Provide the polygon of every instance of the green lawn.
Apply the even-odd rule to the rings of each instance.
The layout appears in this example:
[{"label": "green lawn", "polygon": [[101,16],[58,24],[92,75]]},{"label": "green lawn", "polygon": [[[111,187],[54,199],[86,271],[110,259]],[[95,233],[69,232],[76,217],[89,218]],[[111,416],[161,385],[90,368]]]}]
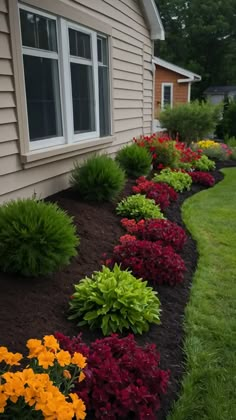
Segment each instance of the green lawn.
[{"label": "green lawn", "polygon": [[193,196],[185,202],[182,208],[183,219],[192,235],[197,241],[199,254],[198,267],[192,286],[190,301],[186,309],[185,324],[186,337],[185,348],[187,362],[186,373],[180,398],[174,407],[173,411],[167,420],[236,420],[236,168],[222,170],[225,176],[224,180],[211,189],[205,190]]}]

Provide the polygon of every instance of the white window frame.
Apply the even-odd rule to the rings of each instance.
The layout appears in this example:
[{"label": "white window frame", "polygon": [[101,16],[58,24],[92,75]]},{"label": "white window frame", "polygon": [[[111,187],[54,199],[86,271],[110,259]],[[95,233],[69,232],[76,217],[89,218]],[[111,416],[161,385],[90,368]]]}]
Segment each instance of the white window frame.
[{"label": "white window frame", "polygon": [[164,110],[165,108],[164,99],[164,95],[165,87],[169,87],[171,88],[170,91],[170,103],[169,105],[172,109],[173,105],[173,83],[168,83],[164,82],[166,83],[162,83],[161,100],[161,109]]},{"label": "white window frame", "polygon": [[[101,37],[103,35],[87,28],[58,16],[49,14],[35,8],[19,4],[18,11],[20,21],[20,9],[25,10],[29,12],[43,16],[56,21],[56,28],[58,52],[52,52],[29,47],[24,47],[21,38],[22,58],[22,62],[24,52],[30,55],[38,56],[47,58],[58,59],[59,84],[61,104],[61,111],[63,136],[31,141],[29,131],[29,120],[27,111],[27,130],[29,142],[29,150],[34,151],[60,145],[74,144],[86,140],[100,138],[99,105],[98,67],[102,63],[98,63],[97,48],[97,36]],[[81,64],[88,64],[92,66],[93,70],[93,85],[94,97],[95,119],[95,131],[83,133],[74,133],[73,108],[73,102],[70,63],[75,62]],[[69,33],[69,28],[91,35],[91,52],[92,54],[91,61],[83,58],[70,56]],[[26,90],[24,82],[25,99],[26,101]],[[110,61],[109,47],[108,48],[108,58]],[[109,41],[106,36],[108,44],[109,45]],[[108,101],[110,102],[110,93]],[[111,121],[110,122],[110,131],[111,129]],[[111,115],[108,116],[111,119]]]}]

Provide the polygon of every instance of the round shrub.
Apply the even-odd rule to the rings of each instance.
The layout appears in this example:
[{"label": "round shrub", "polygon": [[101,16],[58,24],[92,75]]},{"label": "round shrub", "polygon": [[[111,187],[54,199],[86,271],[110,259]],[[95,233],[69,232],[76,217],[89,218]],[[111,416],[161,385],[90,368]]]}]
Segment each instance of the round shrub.
[{"label": "round shrub", "polygon": [[89,414],[91,418],[103,420],[125,419],[129,418],[143,420],[155,420],[158,416],[157,412],[161,406],[161,396],[166,393],[169,376],[169,371],[161,370],[159,365],[160,361],[160,355],[157,350],[155,345],[151,344],[141,347],[137,345],[132,335],[122,338],[114,334],[110,337],[99,339],[92,343],[89,348],[82,342],[81,336],[75,337],[71,339],[59,333],[55,333],[56,336],[59,341],[61,347],[73,355],[75,351],[80,352],[87,357],[87,371],[85,370],[85,379],[81,382],[76,381],[74,390],[84,401]]},{"label": "round shrub", "polygon": [[139,220],[136,224],[136,220],[122,219],[121,223],[128,233],[135,236],[137,239],[150,241],[159,243],[165,246],[170,245],[174,248],[177,252],[182,250],[187,240],[187,236],[183,228],[182,228],[175,223],[168,220],[158,219]]},{"label": "round shrub", "polygon": [[124,199],[118,204],[116,208],[117,214],[123,217],[133,218],[136,220],[154,218],[164,218],[164,217],[158,205],[156,205],[155,200],[146,198],[143,194],[137,194],[128,197]]},{"label": "round shrub", "polygon": [[174,190],[178,192],[182,192],[185,190],[190,190],[192,184],[192,180],[190,176],[188,174],[181,171],[172,171],[172,170],[168,168],[161,170],[160,174],[155,174],[153,180],[155,182],[163,182],[169,184]]},{"label": "round shrub", "polygon": [[96,328],[101,328],[104,335],[119,331],[120,332],[130,329],[135,333],[143,334],[141,333],[148,331],[150,323],[160,324],[160,303],[156,292],[140,279],[136,279],[129,271],[123,271],[115,264],[113,270],[103,266],[102,271],[93,273],[91,278],[86,277],[77,285],[75,285],[75,292],[72,296],[70,304],[70,311],[72,314],[68,319],[79,319],[78,326],[88,324],[91,329]]},{"label": "round shrub", "polygon": [[0,207],[0,266],[3,271],[8,272],[16,272],[26,276],[35,276],[46,275],[55,271],[61,267],[68,264],[71,258],[77,254],[76,247],[79,243],[79,239],[76,235],[76,230],[71,218],[61,209],[55,204],[39,201],[32,199],[21,199],[23,200],[12,201]]},{"label": "round shrub", "polygon": [[128,145],[123,148],[119,150],[116,156],[116,160],[125,171],[128,176],[136,178],[137,177],[148,174],[150,172],[152,161],[152,157],[150,153],[144,148],[139,147],[136,143],[131,145]]},{"label": "round shrub", "polygon": [[122,244],[114,247],[112,257],[105,262],[109,267],[113,267],[116,263],[120,265],[122,269],[131,269],[134,276],[143,278],[143,279],[151,281],[158,284],[167,284],[174,285],[183,281],[184,275],[186,268],[183,259],[175,252],[171,246],[163,246],[155,242],[144,240],[134,240],[133,238],[129,241],[122,241]]},{"label": "round shrub", "polygon": [[215,162],[207,157],[206,155],[202,155],[200,159],[196,160],[193,165],[194,168],[198,171],[211,171],[215,169]]},{"label": "round shrub", "polygon": [[163,183],[158,183],[151,181],[147,180],[145,177],[141,177],[136,180],[137,185],[132,188],[133,192],[137,194],[137,193],[144,194],[147,198],[154,199],[156,204],[160,206],[161,211],[162,211],[169,206],[171,201],[176,201],[178,197],[178,196],[174,189],[167,184]]},{"label": "round shrub", "polygon": [[97,156],[90,157],[81,167],[76,163],[72,172],[70,181],[73,189],[78,192],[83,199],[89,201],[96,201],[101,202],[106,201],[110,201],[116,198],[123,188],[125,183],[125,174],[116,161],[105,155]]}]

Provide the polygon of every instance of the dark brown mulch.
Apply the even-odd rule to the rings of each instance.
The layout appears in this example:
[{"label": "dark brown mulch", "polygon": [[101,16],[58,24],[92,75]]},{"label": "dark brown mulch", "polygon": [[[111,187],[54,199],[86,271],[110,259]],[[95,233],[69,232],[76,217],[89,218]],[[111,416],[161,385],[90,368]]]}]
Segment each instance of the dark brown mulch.
[{"label": "dark brown mulch", "polygon": [[[69,266],[51,276],[38,279],[31,278],[26,279],[19,276],[0,273],[0,284],[1,288],[0,301],[0,345],[5,345],[12,351],[25,351],[25,343],[28,338],[36,338],[59,331],[67,335],[76,335],[78,331],[74,324],[66,320],[69,298],[73,291],[73,284],[79,282],[85,275],[89,276],[95,270],[100,270],[103,253],[109,253],[117,242],[123,231],[114,210],[114,204],[89,204],[78,201],[69,189],[50,197],[50,201],[56,202],[70,214],[74,216],[74,220],[81,240],[78,255]],[[161,368],[171,370],[170,382],[167,395],[163,398],[162,407],[157,416],[158,420],[164,420],[179,392],[181,380],[184,371],[183,344],[183,320],[185,307],[188,300],[192,277],[196,268],[197,260],[196,245],[188,234],[188,241],[182,254],[187,267],[187,272],[183,284],[174,288],[162,286],[157,287],[162,307],[161,325],[152,327],[148,333],[136,338],[139,344],[156,343],[161,355]],[[166,211],[166,215],[169,219],[182,225],[180,206],[185,199],[203,188],[195,185],[191,191],[180,195],[177,203],[172,204]],[[91,332],[83,327],[83,339],[88,342],[102,336],[98,331]],[[129,181],[126,186],[124,195],[129,194],[134,181]],[[212,173],[218,182],[224,176],[217,170]],[[228,165],[221,163],[216,168]],[[235,162],[230,166],[236,166]]]}]

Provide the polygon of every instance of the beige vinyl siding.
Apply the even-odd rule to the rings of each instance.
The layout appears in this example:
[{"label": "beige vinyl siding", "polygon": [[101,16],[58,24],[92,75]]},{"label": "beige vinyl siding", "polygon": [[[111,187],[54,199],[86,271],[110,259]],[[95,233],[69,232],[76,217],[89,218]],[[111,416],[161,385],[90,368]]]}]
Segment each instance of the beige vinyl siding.
[{"label": "beige vinyl siding", "polygon": [[16,121],[17,121],[15,107],[14,89],[11,53],[10,37],[9,30],[7,2],[4,0],[0,0],[0,194],[2,193],[4,180],[3,179],[7,174],[14,173],[22,169],[18,152],[17,137],[18,139]]},{"label": "beige vinyl siding", "polygon": [[[70,172],[76,159],[81,161],[97,150],[113,155],[123,145],[139,135],[151,132],[152,112],[152,45],[149,35],[149,31],[141,11],[138,0],[56,0],[59,2],[75,8],[112,27],[112,49],[111,53],[113,132],[115,139],[110,145],[96,146],[86,149],[84,154],[74,152],[68,153],[58,158],[53,163],[53,158],[42,159],[42,164],[36,166],[32,163],[23,167],[20,162],[18,142],[17,115],[15,107],[16,103],[14,92],[14,80],[12,76],[11,47],[7,11],[8,0],[0,0],[0,163],[1,167],[0,178],[0,203],[12,198],[32,196],[36,192],[38,196],[44,197],[67,187]],[[38,0],[38,7],[43,3]],[[47,2],[52,7],[51,0]],[[34,0],[34,8],[37,1]],[[27,0],[23,2],[27,4]]]}]

